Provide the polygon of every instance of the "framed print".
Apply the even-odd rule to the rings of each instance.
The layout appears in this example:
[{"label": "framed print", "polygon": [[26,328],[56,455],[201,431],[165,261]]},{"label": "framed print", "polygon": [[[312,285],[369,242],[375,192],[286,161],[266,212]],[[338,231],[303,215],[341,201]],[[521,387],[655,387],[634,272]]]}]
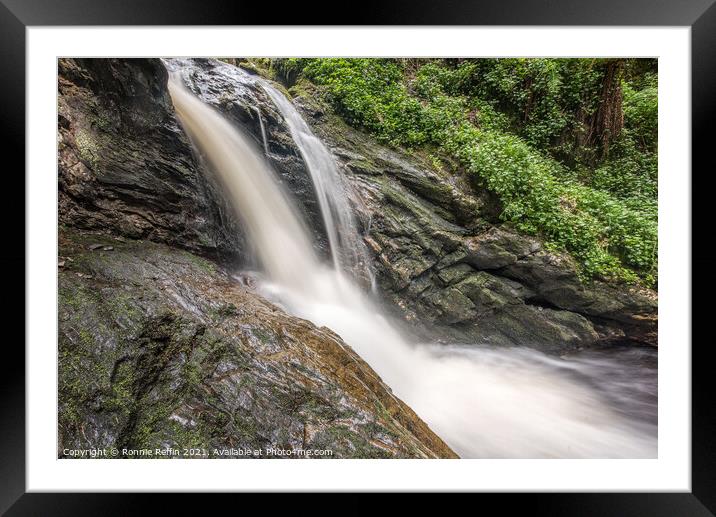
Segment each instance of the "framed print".
[{"label": "framed print", "polygon": [[[707,257],[692,254],[696,224],[709,218],[694,212],[692,169],[703,163],[716,79],[712,56],[716,9],[707,2],[613,5],[536,3],[506,6],[381,6],[356,13],[356,26],[300,18],[285,26],[282,13],[266,27],[260,7],[217,2],[129,8],[77,2],[2,2],[6,156],[17,156],[24,175],[25,225],[10,225],[26,254],[8,250],[8,272],[25,265],[25,354],[17,346],[5,382],[6,434],[3,505],[9,515],[129,512],[132,492],[531,492],[508,505],[528,504],[554,514],[710,515],[714,502],[713,405],[709,402],[707,346],[692,346],[693,315],[709,305],[692,302],[692,268]],[[22,211],[8,188],[7,222]],[[82,498],[76,492],[118,492]]]}]

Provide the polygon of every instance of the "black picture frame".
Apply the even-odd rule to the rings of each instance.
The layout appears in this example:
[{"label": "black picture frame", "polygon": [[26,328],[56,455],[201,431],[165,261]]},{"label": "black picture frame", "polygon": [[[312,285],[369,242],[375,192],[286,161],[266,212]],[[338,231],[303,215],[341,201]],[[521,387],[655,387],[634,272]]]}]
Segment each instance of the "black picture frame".
[{"label": "black picture frame", "polygon": [[[16,271],[25,270],[25,227],[13,223],[24,210],[24,191],[25,143],[25,28],[29,26],[94,25],[288,25],[538,25],[691,26],[692,76],[692,169],[706,173],[709,143],[708,133],[716,101],[716,0],[580,0],[513,0],[460,2],[425,0],[377,2],[367,0],[355,5],[349,14],[330,11],[319,21],[316,9],[305,6],[266,9],[265,4],[240,0],[101,0],[0,0],[0,65],[4,78],[0,87],[2,145],[5,168],[6,201],[2,204],[6,248],[0,260],[18,295],[6,298],[5,329],[18,328],[25,315],[24,281]],[[531,514],[560,515],[675,515],[708,516],[716,512],[716,406],[710,396],[714,392],[710,381],[712,364],[708,337],[692,348],[692,492],[686,493],[557,494],[481,495],[486,498],[499,498],[501,511],[528,507]],[[19,339],[10,338],[3,340],[6,369],[0,377],[3,450],[0,460],[0,510],[10,515],[116,515],[129,513],[151,496],[131,494],[51,494],[25,493],[25,355]],[[697,289],[705,291],[713,275],[705,250],[692,249],[692,268],[699,270]],[[697,203],[698,196],[708,195],[705,189],[692,189],[692,235],[699,235],[699,221],[709,221],[705,203]],[[692,334],[696,336],[708,306],[692,300]],[[162,501],[165,512],[185,505],[184,498],[175,495]],[[692,172],[692,182],[699,177]]]}]

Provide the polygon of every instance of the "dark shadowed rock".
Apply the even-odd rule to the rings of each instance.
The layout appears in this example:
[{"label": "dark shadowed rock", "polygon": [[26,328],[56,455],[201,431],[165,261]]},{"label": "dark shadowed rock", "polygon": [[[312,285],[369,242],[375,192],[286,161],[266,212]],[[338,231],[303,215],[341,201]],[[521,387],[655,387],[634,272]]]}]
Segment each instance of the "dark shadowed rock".
[{"label": "dark shadowed rock", "polygon": [[94,229],[134,238],[148,239],[216,255],[233,255],[244,247],[232,213],[220,190],[194,156],[190,145],[175,117],[166,87],[167,72],[159,59],[60,59],[58,65],[59,220],[61,224],[87,229]]}]

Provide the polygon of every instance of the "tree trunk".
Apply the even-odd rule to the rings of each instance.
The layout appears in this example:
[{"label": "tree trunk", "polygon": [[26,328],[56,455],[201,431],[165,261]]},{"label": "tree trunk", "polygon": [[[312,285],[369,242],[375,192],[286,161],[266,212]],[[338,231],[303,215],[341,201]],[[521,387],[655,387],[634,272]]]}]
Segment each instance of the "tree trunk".
[{"label": "tree trunk", "polygon": [[602,82],[602,90],[599,105],[591,125],[590,141],[600,146],[602,157],[608,156],[610,144],[621,132],[624,122],[622,103],[622,93],[621,82],[624,70],[624,59],[613,59],[606,62]]}]

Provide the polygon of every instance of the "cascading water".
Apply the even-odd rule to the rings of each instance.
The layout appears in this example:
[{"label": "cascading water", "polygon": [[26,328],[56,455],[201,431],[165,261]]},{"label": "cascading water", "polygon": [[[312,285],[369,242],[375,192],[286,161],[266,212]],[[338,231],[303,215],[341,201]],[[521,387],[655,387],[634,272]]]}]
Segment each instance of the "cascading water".
[{"label": "cascading water", "polygon": [[358,231],[349,202],[343,178],[332,155],[321,141],[313,133],[296,109],[285,96],[265,81],[261,81],[262,86],[286,120],[292,136],[298,147],[309,170],[320,207],[332,254],[334,269],[344,272],[348,269],[366,277],[373,283],[373,277],[369,266],[367,252]]},{"label": "cascading water", "polygon": [[[625,357],[602,356],[596,353],[572,360],[555,359],[527,349],[493,349],[477,346],[443,346],[408,343],[344,271],[343,259],[337,252],[359,237],[351,218],[344,185],[330,154],[283,95],[271,88],[265,88],[287,120],[312,176],[334,256],[333,264],[323,264],[314,252],[308,234],[288,194],[282,188],[272,169],[249,140],[219,114],[186,90],[179,77],[173,76],[168,86],[178,115],[189,136],[220,176],[251,239],[266,277],[258,286],[261,293],[291,313],[335,330],[429,426],[463,457],[572,457],[656,457],[655,368],[644,368],[642,363],[652,361],[654,356],[644,351],[624,351]],[[628,384],[617,391],[604,387],[620,379]]]},{"label": "cascading water", "polygon": [[269,152],[268,148],[266,132],[264,123],[263,118],[259,109],[255,106],[255,111],[257,114],[259,121],[262,138],[262,141],[265,155],[266,154],[267,156]]}]

